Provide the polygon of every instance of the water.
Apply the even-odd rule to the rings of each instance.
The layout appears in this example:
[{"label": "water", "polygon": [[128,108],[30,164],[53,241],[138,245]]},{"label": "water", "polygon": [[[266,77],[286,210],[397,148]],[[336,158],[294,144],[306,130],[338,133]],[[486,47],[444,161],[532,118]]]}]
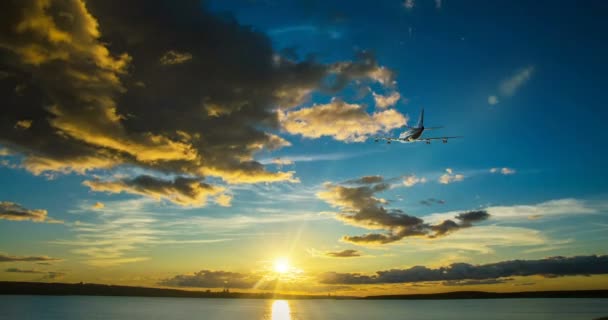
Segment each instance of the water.
[{"label": "water", "polygon": [[31,319],[68,320],[84,319],[167,320],[219,319],[224,320],[242,319],[263,320],[313,320],[402,319],[406,320],[455,319],[479,320],[494,319],[548,319],[589,320],[608,316],[608,299],[509,299],[487,300],[428,300],[424,301],[404,300],[278,300],[165,298],[69,296],[0,296],[0,320],[23,320]]}]

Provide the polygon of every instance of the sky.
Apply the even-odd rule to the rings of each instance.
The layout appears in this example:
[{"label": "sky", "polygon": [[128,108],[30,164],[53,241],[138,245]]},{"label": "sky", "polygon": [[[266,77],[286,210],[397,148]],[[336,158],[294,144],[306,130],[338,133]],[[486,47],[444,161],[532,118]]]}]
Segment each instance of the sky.
[{"label": "sky", "polygon": [[[601,1],[458,1],[454,0],[360,1],[136,1],[32,0],[0,3],[0,182],[0,281],[87,282],[191,289],[362,295],[441,292],[463,290],[506,291],[608,289],[608,183],[605,121],[608,3]],[[374,143],[375,137],[397,137],[406,127],[415,125],[423,108],[426,127],[442,127],[424,132],[423,137],[460,136],[445,143]]]}]

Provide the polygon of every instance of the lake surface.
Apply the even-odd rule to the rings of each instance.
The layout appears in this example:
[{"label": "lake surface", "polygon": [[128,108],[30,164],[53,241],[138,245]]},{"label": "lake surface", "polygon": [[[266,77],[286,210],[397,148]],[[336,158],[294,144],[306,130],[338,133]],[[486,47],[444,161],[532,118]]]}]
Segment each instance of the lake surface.
[{"label": "lake surface", "polygon": [[90,319],[167,320],[217,319],[228,320],[238,319],[267,320],[314,320],[399,319],[416,320],[457,319],[478,320],[493,319],[549,319],[588,320],[608,316],[608,299],[507,299],[485,300],[427,300],[423,301],[407,300],[277,300],[231,299],[163,298],[71,296],[0,296],[0,320],[12,320],[41,319],[60,320]]}]

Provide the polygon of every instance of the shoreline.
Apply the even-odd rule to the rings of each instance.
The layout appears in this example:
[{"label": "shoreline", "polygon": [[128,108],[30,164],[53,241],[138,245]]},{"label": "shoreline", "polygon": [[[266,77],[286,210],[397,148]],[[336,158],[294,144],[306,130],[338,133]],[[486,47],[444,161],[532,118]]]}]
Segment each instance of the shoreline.
[{"label": "shoreline", "polygon": [[309,295],[262,293],[229,292],[193,291],[177,289],[127,286],[83,283],[57,283],[0,281],[0,295],[29,295],[52,296],[112,296],[135,297],[160,297],[193,298],[247,299],[274,299],[297,300],[303,299],[350,300],[446,300],[469,299],[512,299],[523,298],[527,299],[542,298],[608,298],[608,290],[586,290],[552,291],[496,292],[472,291],[458,291],[441,293],[421,294],[380,295],[359,297],[355,296]]}]

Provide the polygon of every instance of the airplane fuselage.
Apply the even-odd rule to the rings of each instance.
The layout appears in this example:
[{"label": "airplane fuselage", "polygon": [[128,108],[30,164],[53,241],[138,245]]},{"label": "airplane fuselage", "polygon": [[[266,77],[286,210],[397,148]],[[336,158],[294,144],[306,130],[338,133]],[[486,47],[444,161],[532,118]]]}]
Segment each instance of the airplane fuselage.
[{"label": "airplane fuselage", "polygon": [[405,141],[413,141],[419,139],[422,134],[424,130],[424,129],[423,125],[422,127],[411,128],[404,132],[400,134],[399,139]]}]

